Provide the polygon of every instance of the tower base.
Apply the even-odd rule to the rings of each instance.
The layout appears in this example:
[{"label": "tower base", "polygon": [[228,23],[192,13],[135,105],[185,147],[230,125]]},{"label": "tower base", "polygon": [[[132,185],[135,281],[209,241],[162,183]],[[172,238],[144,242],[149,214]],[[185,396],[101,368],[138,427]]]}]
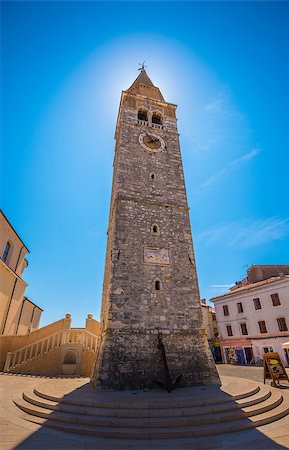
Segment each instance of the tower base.
[{"label": "tower base", "polygon": [[[125,389],[146,389],[157,388],[157,381],[165,384],[165,372],[160,350],[157,347],[158,330],[148,331],[143,331],[128,329],[110,330],[105,332],[102,337],[96,361],[94,373],[92,379],[94,385],[99,385],[104,388]],[[220,386],[220,381],[204,331],[200,330],[195,332],[183,331],[162,332],[162,338],[166,353],[166,358],[172,381],[182,374],[180,386],[190,386],[216,384]]]}]

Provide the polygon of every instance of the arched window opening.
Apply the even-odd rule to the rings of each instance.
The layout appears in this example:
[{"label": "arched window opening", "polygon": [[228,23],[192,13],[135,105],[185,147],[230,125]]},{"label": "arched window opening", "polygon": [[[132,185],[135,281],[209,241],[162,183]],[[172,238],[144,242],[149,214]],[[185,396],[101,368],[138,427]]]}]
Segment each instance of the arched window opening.
[{"label": "arched window opening", "polygon": [[155,280],[155,289],[156,291],[160,291],[161,289],[161,285],[160,280]]},{"label": "arched window opening", "polygon": [[67,352],[64,357],[63,363],[66,364],[76,364],[76,353],[73,351],[71,350]]},{"label": "arched window opening", "polygon": [[156,234],[159,233],[159,229],[158,225],[154,224],[153,223],[151,230],[152,232]]},{"label": "arched window opening", "polygon": [[148,121],[147,111],[143,109],[140,109],[138,112],[138,120],[144,121]]},{"label": "arched window opening", "polygon": [[152,119],[152,123],[162,125],[162,118],[160,114],[155,112],[154,114],[153,112]]}]

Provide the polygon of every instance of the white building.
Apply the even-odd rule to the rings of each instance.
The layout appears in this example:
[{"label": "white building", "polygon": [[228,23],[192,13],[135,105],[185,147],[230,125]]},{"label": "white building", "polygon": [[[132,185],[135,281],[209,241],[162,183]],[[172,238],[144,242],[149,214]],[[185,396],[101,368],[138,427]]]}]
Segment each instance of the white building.
[{"label": "white building", "polygon": [[281,347],[289,338],[289,266],[265,265],[267,266],[253,266],[247,271],[248,275],[245,279],[238,283],[227,293],[211,299],[214,304],[224,362],[230,363],[248,364],[254,361],[261,364],[264,352],[278,352],[287,366],[289,366],[289,350]]}]

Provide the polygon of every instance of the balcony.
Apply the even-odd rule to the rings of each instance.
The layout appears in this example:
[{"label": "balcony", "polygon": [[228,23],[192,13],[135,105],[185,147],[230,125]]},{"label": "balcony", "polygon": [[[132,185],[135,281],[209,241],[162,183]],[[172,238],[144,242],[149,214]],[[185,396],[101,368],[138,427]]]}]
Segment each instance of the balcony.
[{"label": "balcony", "polygon": [[138,119],[138,124],[142,125],[149,126],[149,125],[148,121]]},{"label": "balcony", "polygon": [[161,124],[152,123],[151,127],[152,125],[152,128],[160,129],[163,129],[163,125]]}]

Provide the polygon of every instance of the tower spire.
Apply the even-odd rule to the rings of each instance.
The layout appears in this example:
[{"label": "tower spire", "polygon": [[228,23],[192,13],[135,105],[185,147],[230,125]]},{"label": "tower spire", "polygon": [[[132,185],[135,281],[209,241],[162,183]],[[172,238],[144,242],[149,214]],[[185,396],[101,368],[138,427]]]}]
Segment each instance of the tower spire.
[{"label": "tower spire", "polygon": [[159,100],[164,101],[164,97],[163,97],[159,88],[155,86],[147,74],[145,68],[145,61],[142,63],[140,63],[141,68],[137,69],[141,72],[139,74],[127,91],[128,92],[141,95]]}]

